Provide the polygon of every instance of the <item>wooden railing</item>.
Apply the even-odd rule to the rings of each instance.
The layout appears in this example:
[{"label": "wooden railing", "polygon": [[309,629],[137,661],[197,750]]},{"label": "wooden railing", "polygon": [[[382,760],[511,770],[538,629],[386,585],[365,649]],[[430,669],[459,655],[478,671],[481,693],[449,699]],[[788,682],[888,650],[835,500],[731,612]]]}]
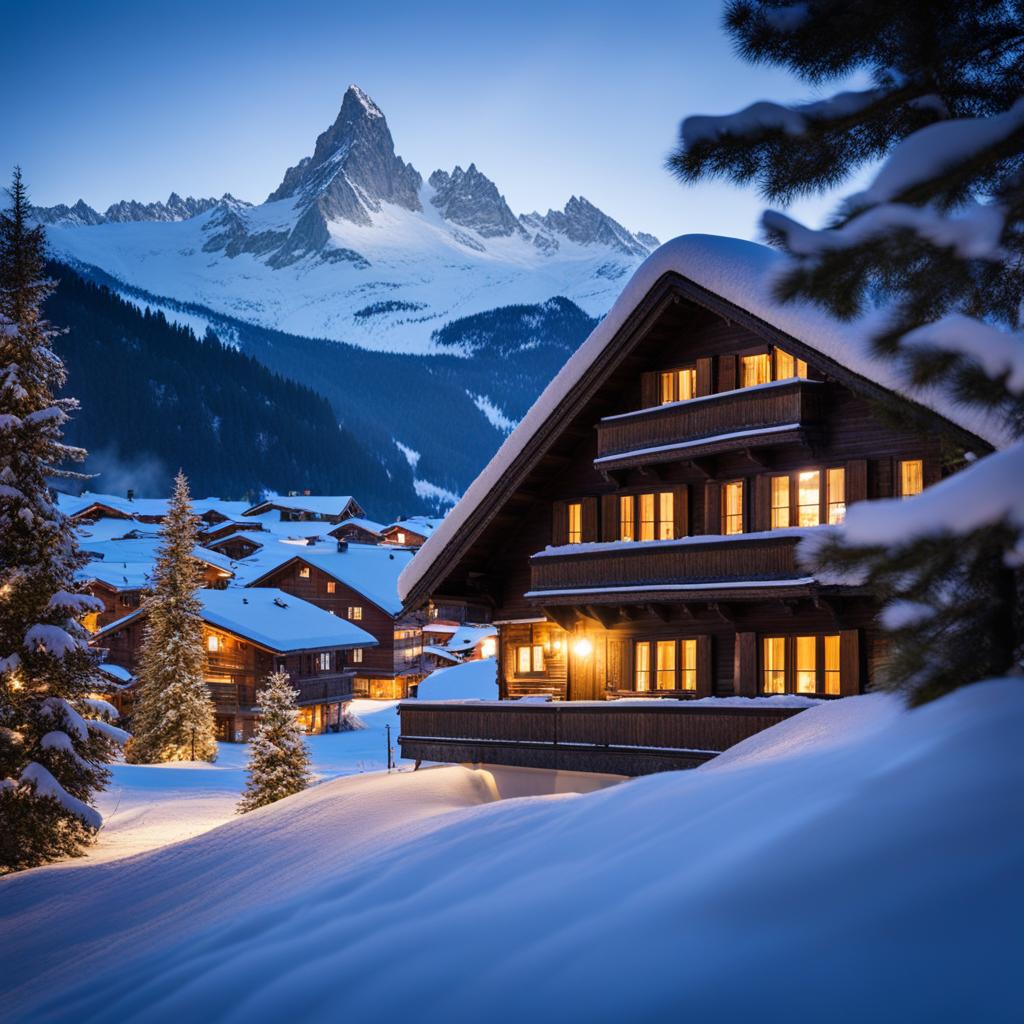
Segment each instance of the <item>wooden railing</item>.
[{"label": "wooden railing", "polygon": [[[814,426],[819,420],[822,395],[825,386],[818,382],[795,379],[767,387],[735,390],[685,402],[651,408],[602,420],[597,426],[598,442],[598,461],[621,458],[650,449],[706,439],[721,438],[741,432],[773,429],[793,425],[801,429]],[[663,458],[680,458],[678,453],[667,452]],[[739,445],[754,443],[739,437]],[[647,461],[658,456],[650,455]],[[723,440],[719,444],[731,444]]]},{"label": "wooden railing", "polygon": [[463,703],[401,703],[400,708],[402,757],[415,760],[512,765],[633,775],[697,766],[737,743],[800,712],[801,708],[761,706],[749,708],[700,705],[688,706],[685,702],[546,704],[530,705],[476,702]]},{"label": "wooden railing", "polygon": [[611,549],[534,556],[531,560],[531,595],[547,591],[610,587],[642,587],[656,590],[659,585],[677,587],[687,584],[798,579],[806,575],[797,563],[796,548],[801,536],[760,534],[755,537],[701,538],[695,542],[636,544],[617,546]]},{"label": "wooden railing", "polygon": [[293,687],[299,691],[298,704],[306,704],[353,696],[354,689],[355,672],[350,670],[345,672],[303,679],[293,682]]}]

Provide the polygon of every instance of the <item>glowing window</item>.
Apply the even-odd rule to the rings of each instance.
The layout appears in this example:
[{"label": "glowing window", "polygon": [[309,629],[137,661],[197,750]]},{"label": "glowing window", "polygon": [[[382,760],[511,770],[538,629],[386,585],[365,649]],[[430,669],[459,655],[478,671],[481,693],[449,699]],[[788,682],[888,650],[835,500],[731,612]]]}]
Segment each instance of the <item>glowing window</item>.
[{"label": "glowing window", "polygon": [[798,525],[802,527],[810,527],[819,525],[821,520],[820,511],[820,472],[815,470],[800,472],[797,477],[798,505],[797,513]]},{"label": "glowing window", "polygon": [[634,664],[635,686],[636,691],[648,691],[650,687],[651,647],[650,641],[636,642]]},{"label": "glowing window", "polygon": [[518,674],[536,674],[544,671],[543,646],[539,644],[520,646],[516,648],[516,665]]},{"label": "glowing window", "polygon": [[318,670],[322,672],[329,672],[331,668],[331,656],[330,652],[320,652],[318,655]]},{"label": "glowing window", "polygon": [[643,494],[639,496],[640,514],[640,532],[639,537],[640,541],[650,541],[655,539],[655,502],[653,494]]},{"label": "glowing window", "polygon": [[771,477],[771,529],[787,528],[790,526],[790,481],[788,475]]},{"label": "glowing window", "polygon": [[307,579],[310,578],[310,567],[306,566],[301,566],[298,571],[299,578]]},{"label": "glowing window", "polygon": [[697,639],[689,639],[680,641],[680,687],[685,690],[697,690]]},{"label": "glowing window", "polygon": [[722,485],[721,524],[722,533],[728,535],[744,533],[743,512],[743,481],[732,481]]},{"label": "glowing window", "polygon": [[398,544],[404,545],[406,542],[406,534],[402,531],[396,531],[396,540]]},{"label": "glowing window", "polygon": [[673,371],[668,371],[660,373],[660,398],[661,404],[667,404],[676,401],[676,377]]},{"label": "glowing window", "polygon": [[363,659],[363,648],[356,648],[351,651],[351,663],[362,663]]},{"label": "glowing window", "polygon": [[676,661],[676,643],[673,639],[665,641],[657,641],[656,647],[657,665],[656,684],[658,689],[675,689]]},{"label": "glowing window", "polygon": [[795,642],[796,693],[813,694],[816,690],[817,660],[817,647],[816,636],[797,636]]},{"label": "glowing window", "polygon": [[634,500],[632,496],[622,496],[619,500],[619,525],[620,541],[632,541],[636,540],[634,508]]},{"label": "glowing window", "polygon": [[785,663],[786,641],[784,637],[765,637],[763,641],[763,691],[768,694],[785,692]]},{"label": "glowing window", "polygon": [[919,494],[923,489],[923,460],[902,460],[900,464],[900,495],[905,498]]},{"label": "glowing window", "polygon": [[327,581],[326,587],[328,594],[332,594],[336,593],[336,581]]},{"label": "glowing window", "polygon": [[207,652],[214,653],[221,651],[221,637],[210,633],[207,638]]},{"label": "glowing window", "polygon": [[808,374],[806,361],[798,359],[781,349],[774,349],[775,371],[774,380],[781,380],[793,378],[807,379]]},{"label": "glowing window", "polygon": [[844,521],[846,510],[845,487],[845,469],[840,467],[827,469],[827,479],[828,523],[832,525],[840,524]]},{"label": "glowing window", "polygon": [[675,370],[662,372],[659,377],[660,383],[660,403],[664,404],[691,399],[696,396],[696,370],[694,366]]},{"label": "glowing window", "polygon": [[670,540],[675,538],[674,505],[674,493],[669,491],[660,493],[658,497],[659,503],[658,516],[658,540]]},{"label": "glowing window", "polygon": [[577,502],[568,504],[568,544],[579,544],[582,540],[582,504]]},{"label": "glowing window", "polygon": [[825,693],[831,695],[840,695],[840,635],[825,635],[824,640],[824,675]]},{"label": "glowing window", "polygon": [[354,621],[361,621],[363,616],[363,611],[362,606],[349,606],[347,610],[347,619]]},{"label": "glowing window", "polygon": [[770,382],[772,378],[772,369],[771,358],[768,353],[752,355],[745,355],[741,357],[741,387],[751,387]]}]

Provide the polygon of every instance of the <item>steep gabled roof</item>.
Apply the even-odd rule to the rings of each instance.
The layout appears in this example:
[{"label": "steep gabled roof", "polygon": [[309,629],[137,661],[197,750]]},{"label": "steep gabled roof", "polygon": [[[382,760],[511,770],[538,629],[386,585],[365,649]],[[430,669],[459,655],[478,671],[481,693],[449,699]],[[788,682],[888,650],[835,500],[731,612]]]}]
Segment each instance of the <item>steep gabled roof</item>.
[{"label": "steep gabled roof", "polygon": [[335,496],[307,495],[294,495],[290,496],[277,496],[258,503],[246,509],[242,514],[246,516],[258,515],[272,508],[280,508],[311,513],[323,516],[341,516],[347,512],[351,516],[361,516],[365,513],[354,497],[349,495]]},{"label": "steep gabled roof", "polygon": [[709,235],[686,235],[660,246],[637,270],[610,311],[542,393],[532,407],[399,578],[399,594],[406,603],[422,602],[438,579],[437,563],[459,558],[482,533],[501,500],[531,470],[537,454],[579,405],[579,394],[600,378],[616,350],[634,334],[655,296],[676,286],[685,296],[762,333],[768,330],[797,354],[814,353],[823,367],[842,371],[850,386],[870,395],[885,391],[935,414],[988,445],[999,448],[1011,440],[1000,418],[956,402],[940,388],[910,390],[894,362],[872,355],[864,324],[840,322],[818,307],[805,303],[779,303],[772,295],[773,280],[786,261],[781,254],[754,242]]}]

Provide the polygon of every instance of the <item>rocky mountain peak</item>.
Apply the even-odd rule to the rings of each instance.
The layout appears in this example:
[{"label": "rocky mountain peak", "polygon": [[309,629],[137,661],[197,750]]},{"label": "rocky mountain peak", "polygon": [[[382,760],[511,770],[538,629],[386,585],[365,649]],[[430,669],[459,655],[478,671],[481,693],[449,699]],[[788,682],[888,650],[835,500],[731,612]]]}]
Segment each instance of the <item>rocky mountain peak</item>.
[{"label": "rocky mountain peak", "polygon": [[547,229],[562,235],[574,242],[585,245],[594,244],[605,245],[631,256],[644,257],[657,246],[658,240],[651,235],[634,235],[584,197],[572,196],[562,211],[551,210],[542,218],[536,214],[532,215],[533,222],[541,221]]},{"label": "rocky mountain peak", "polygon": [[465,171],[458,165],[450,174],[442,170],[434,171],[428,180],[435,192],[430,201],[448,221],[474,230],[484,237],[506,237],[516,233],[525,234],[524,230],[493,182],[483,174],[471,163]]}]

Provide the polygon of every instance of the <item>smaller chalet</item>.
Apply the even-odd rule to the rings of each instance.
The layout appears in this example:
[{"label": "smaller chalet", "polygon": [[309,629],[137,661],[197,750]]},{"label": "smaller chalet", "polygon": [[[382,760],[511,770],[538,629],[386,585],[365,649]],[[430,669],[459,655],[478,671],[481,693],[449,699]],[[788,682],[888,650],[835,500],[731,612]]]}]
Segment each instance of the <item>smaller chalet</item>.
[{"label": "smaller chalet", "polygon": [[423,516],[416,516],[396,521],[382,530],[380,537],[382,543],[411,548],[418,548],[424,544],[440,523],[442,519]]},{"label": "smaller chalet", "polygon": [[[115,519],[131,519],[142,523],[159,524],[167,513],[170,503],[170,498],[137,498],[130,489],[125,497],[84,491],[79,497],[58,493],[57,498],[58,507],[73,521],[82,523],[104,518]],[[247,507],[246,503],[229,501],[211,497],[192,500],[193,511],[204,523],[211,524],[241,515]]]},{"label": "smaller chalet", "polygon": [[410,560],[413,552],[337,541],[295,548],[295,554],[269,565],[261,574],[252,577],[247,585],[255,587],[274,587],[307,601],[341,619],[357,624],[375,638],[377,646],[354,659],[357,692],[375,699],[394,699],[406,697],[423,676],[421,617],[406,615],[397,594],[397,577]]},{"label": "smaller chalet", "polygon": [[[206,680],[216,707],[218,739],[243,742],[252,736],[260,711],[255,697],[267,675],[276,670],[288,671],[293,687],[299,691],[300,722],[309,733],[319,733],[340,727],[343,704],[354,696],[355,665],[362,663],[364,651],[375,647],[375,639],[356,624],[330,614],[294,596],[270,587],[199,591],[204,625],[204,643],[207,654]],[[105,652],[104,668],[109,676],[119,669],[133,676],[137,673],[147,609],[143,606],[99,630],[91,643]],[[122,710],[130,717],[132,686],[114,695]]]},{"label": "smaller chalet", "polygon": [[432,668],[442,668],[468,661],[472,661],[495,656],[497,648],[497,627],[486,625],[481,626],[445,621],[434,621],[422,626],[424,642],[423,652],[426,665]]},{"label": "smaller chalet", "polygon": [[354,517],[343,522],[336,527],[329,531],[328,535],[338,540],[343,540],[351,543],[370,544],[378,544],[382,542],[382,534],[386,528],[383,524],[361,517]]},{"label": "smaller chalet", "polygon": [[261,502],[246,509],[242,514],[248,517],[261,516],[269,512],[276,512],[281,522],[324,522],[336,524],[348,519],[365,517],[365,512],[353,496],[320,496],[304,494],[300,495],[278,496]]},{"label": "smaller chalet", "polygon": [[254,536],[252,532],[246,531],[244,532],[232,532],[227,535],[206,543],[207,548],[234,561],[242,560],[251,556],[257,552],[263,547],[263,543]]}]

